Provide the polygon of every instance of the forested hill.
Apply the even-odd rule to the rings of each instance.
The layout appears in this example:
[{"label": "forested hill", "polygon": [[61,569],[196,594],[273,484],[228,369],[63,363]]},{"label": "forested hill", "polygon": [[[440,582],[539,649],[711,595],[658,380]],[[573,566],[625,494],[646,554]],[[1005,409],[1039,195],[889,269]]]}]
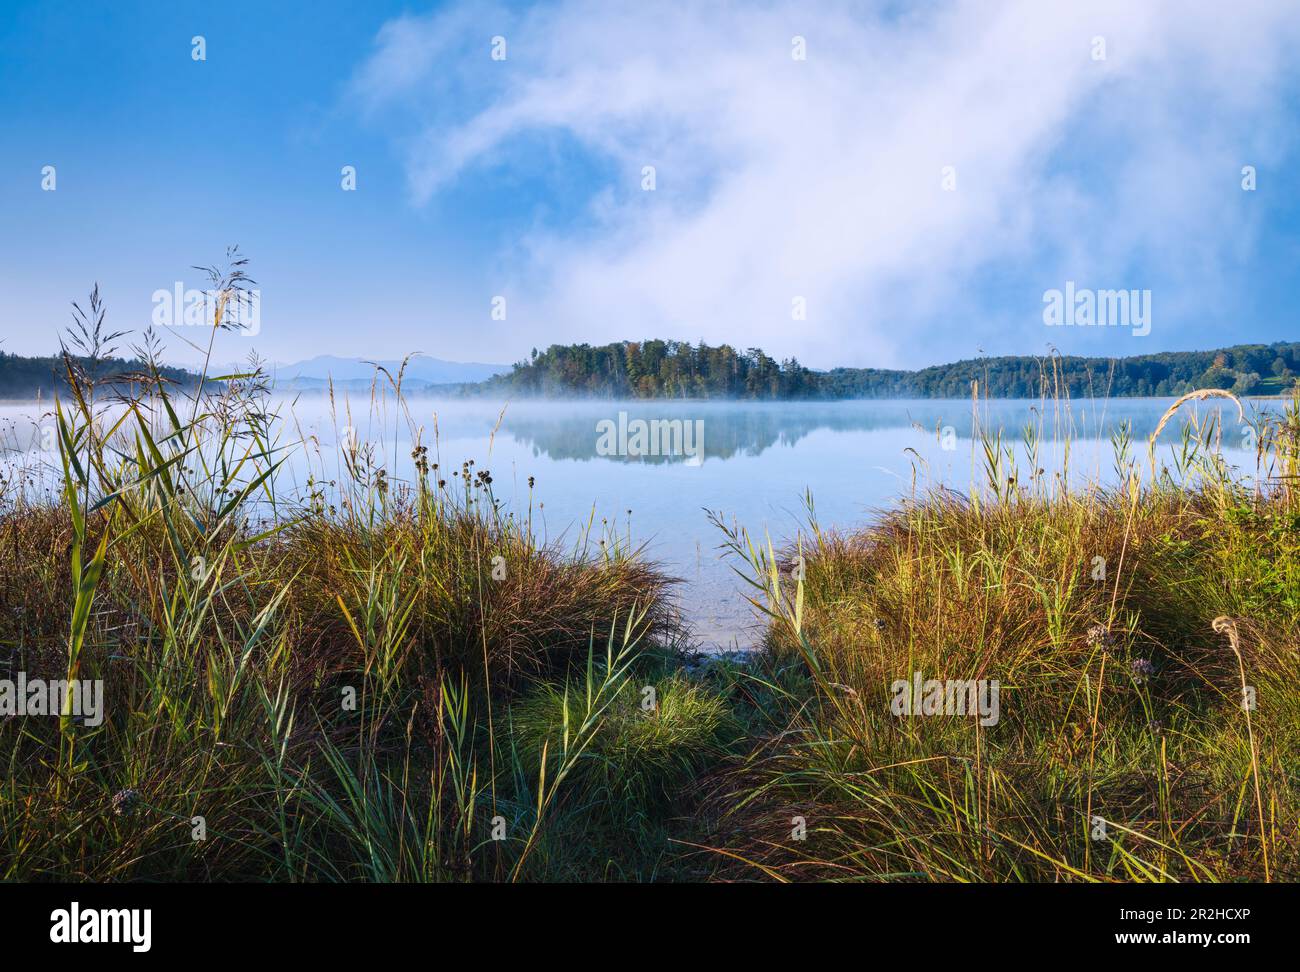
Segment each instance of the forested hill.
[{"label": "forested hill", "polygon": [[[0,398],[29,398],[64,391],[66,387],[66,375],[64,363],[59,356],[28,357],[0,352]],[[87,359],[77,358],[83,368],[92,369],[97,380],[111,385],[120,376],[128,377],[142,371],[144,367],[140,362],[117,358],[105,358],[92,363]],[[179,368],[164,367],[159,369],[164,377],[180,384],[189,384],[195,381],[194,374]]]},{"label": "forested hill", "polygon": [[1290,388],[1300,371],[1300,343],[1245,345],[1200,352],[1170,352],[1124,358],[1046,357],[1020,356],[975,359],[913,371],[839,368],[826,372],[810,371],[793,358],[778,362],[759,350],[658,340],[603,345],[554,345],[515,365],[512,371],[482,383],[481,390],[516,395],[628,398],[730,398],[753,399],[952,398],[970,396],[972,380],[979,380],[981,394],[993,397],[1034,397],[1068,390],[1069,396],[1174,396],[1199,388],[1223,388],[1239,394],[1274,394]]}]

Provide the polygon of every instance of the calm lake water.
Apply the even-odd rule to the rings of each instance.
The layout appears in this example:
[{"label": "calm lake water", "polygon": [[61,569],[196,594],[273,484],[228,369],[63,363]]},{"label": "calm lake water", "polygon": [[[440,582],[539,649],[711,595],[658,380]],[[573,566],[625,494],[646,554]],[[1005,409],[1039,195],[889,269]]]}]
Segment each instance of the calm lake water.
[{"label": "calm lake water", "polygon": [[[810,489],[822,527],[852,528],[891,507],[913,490],[941,485],[967,492],[978,456],[972,456],[972,430],[1002,431],[1004,444],[1014,448],[1022,482],[1031,470],[1023,439],[1027,424],[1039,428],[1042,444],[1038,465],[1052,474],[1062,471],[1061,435],[1070,434],[1069,483],[1114,479],[1113,434],[1127,422],[1134,438],[1133,457],[1145,460],[1145,443],[1171,399],[1121,399],[1042,411],[1036,401],[982,402],[975,417],[970,401],[862,401],[829,403],[573,402],[512,402],[464,401],[414,399],[407,401],[411,422],[423,427],[421,439],[448,479],[467,459],[492,472],[494,492],[510,511],[527,511],[530,476],[535,478],[533,523],[539,539],[573,545],[592,522],[593,547],[604,526],[645,545],[646,554],[682,580],[679,606],[705,647],[746,647],[755,642],[757,627],[733,571],[719,556],[720,535],[704,512],[712,509],[777,543],[794,537],[807,518],[802,497]],[[375,443],[393,481],[411,477],[409,421],[390,406],[386,414],[372,414],[369,401],[357,396],[351,417],[315,396],[284,403],[283,441],[314,435],[321,447],[311,458],[299,455],[284,467],[282,490],[302,489],[310,467],[327,477],[338,474],[336,445],[351,425],[360,440]],[[33,403],[0,404],[0,442],[11,464],[40,454],[42,428],[50,425]],[[1248,475],[1254,472],[1254,451],[1230,401],[1207,401],[1184,407],[1187,415],[1222,416],[1224,457]],[[1183,421],[1173,421],[1162,434],[1161,458],[1180,442]],[[1280,402],[1250,401],[1249,411],[1276,411]]]}]

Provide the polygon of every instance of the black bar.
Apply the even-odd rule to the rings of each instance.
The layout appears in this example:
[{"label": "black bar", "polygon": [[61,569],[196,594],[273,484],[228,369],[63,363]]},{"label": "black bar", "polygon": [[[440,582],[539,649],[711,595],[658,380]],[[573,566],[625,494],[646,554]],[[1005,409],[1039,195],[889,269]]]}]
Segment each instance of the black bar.
[{"label": "black bar", "polygon": [[[279,885],[104,885],[0,885],[0,939],[9,958],[36,951],[93,958],[111,953],[133,960],[314,959],[336,962],[349,956],[374,960],[396,948],[426,950],[431,963],[446,961],[445,944],[457,943],[494,960],[512,952],[539,957],[560,948],[575,960],[592,947],[619,949],[590,954],[652,957],[685,948],[686,940],[710,939],[732,955],[797,944],[802,952],[840,942],[871,946],[873,957],[926,954],[954,959],[981,942],[997,955],[1018,947],[1051,946],[1054,954],[1085,956],[1165,945],[1171,955],[1196,950],[1231,960],[1234,950],[1261,944],[1283,949],[1294,940],[1295,888],[1289,885],[722,885],[661,886]],[[70,913],[75,901],[81,918],[98,909],[149,909],[149,949],[138,953],[131,943],[51,942],[57,911]]]}]

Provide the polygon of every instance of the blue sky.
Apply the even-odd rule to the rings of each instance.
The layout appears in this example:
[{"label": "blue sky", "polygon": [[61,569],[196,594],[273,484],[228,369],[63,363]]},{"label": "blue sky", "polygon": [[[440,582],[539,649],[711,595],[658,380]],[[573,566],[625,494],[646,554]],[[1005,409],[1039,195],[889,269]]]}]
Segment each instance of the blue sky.
[{"label": "blue sky", "polygon": [[[814,365],[920,366],[985,353],[1131,354],[1299,338],[1293,307],[1300,243],[1300,189],[1296,175],[1300,9],[1279,0],[1220,4],[1026,2],[654,4],[61,3],[0,3],[0,349],[29,355],[53,351],[72,302],[100,282],[114,327],[138,330],[149,322],[155,290],[205,284],[190,265],[212,263],[238,242],[263,293],[259,334],[222,339],[221,357],[399,356],[412,350],[458,360],[510,362],[547,343],[661,336],[760,347]],[[1081,288],[1150,290],[1151,332],[1139,338],[1130,328],[1046,328],[1043,293],[1071,281]],[[183,329],[163,335],[175,360],[192,360]],[[357,191],[340,189],[342,166],[357,167]],[[41,189],[45,165],[56,166],[56,191]],[[1257,189],[1242,190],[1244,165],[1256,167]],[[193,36],[206,39],[206,61],[191,58]],[[496,296],[506,297],[506,320],[490,316]],[[494,36],[505,37],[505,60],[491,58]],[[655,167],[655,190],[643,188],[644,166]],[[804,38],[806,59],[792,57],[794,37]]]}]

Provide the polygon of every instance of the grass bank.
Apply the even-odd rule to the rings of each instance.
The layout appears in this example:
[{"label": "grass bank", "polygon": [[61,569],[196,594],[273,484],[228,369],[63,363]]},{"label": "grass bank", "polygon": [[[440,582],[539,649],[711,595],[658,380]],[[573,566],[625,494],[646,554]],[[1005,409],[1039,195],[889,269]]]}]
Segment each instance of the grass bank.
[{"label": "grass bank", "polygon": [[[940,491],[914,496],[864,530],[836,535],[812,525],[802,547],[780,556],[734,527],[724,529],[772,623],[764,666],[779,729],[720,779],[712,795],[730,875],[790,880],[1041,881],[1295,881],[1300,873],[1300,507],[1295,496],[1297,410],[1259,423],[1256,482],[1246,487],[1226,468],[1216,448],[1218,424],[1193,425],[1166,462],[1154,449],[1136,459],[1121,434],[1115,445],[1118,489],[1070,491],[1045,475],[1009,472],[1018,450],[986,438],[983,484],[971,497]],[[991,719],[973,710],[992,697],[998,703]]]},{"label": "grass bank", "polygon": [[[717,691],[679,675],[684,638],[667,596],[670,581],[616,533],[585,531],[566,549],[534,542],[529,509],[503,512],[486,468],[439,469],[416,426],[408,429],[414,479],[390,482],[394,446],[363,442],[351,430],[359,421],[340,406],[336,466],[318,461],[292,497],[282,490],[286,463],[324,454],[314,436],[289,437],[258,371],[212,378],[201,397],[176,393],[160,370],[145,368],[129,396],[108,392],[69,355],[69,395],[51,416],[57,488],[48,493],[49,469],[17,470],[0,482],[0,680],[0,877],[6,880],[205,880],[338,881],[652,879],[687,865],[668,853],[688,784],[739,741],[734,722]],[[398,375],[383,376],[369,407],[387,423],[406,421]],[[101,685],[102,700],[67,690],[69,685]]]}]

